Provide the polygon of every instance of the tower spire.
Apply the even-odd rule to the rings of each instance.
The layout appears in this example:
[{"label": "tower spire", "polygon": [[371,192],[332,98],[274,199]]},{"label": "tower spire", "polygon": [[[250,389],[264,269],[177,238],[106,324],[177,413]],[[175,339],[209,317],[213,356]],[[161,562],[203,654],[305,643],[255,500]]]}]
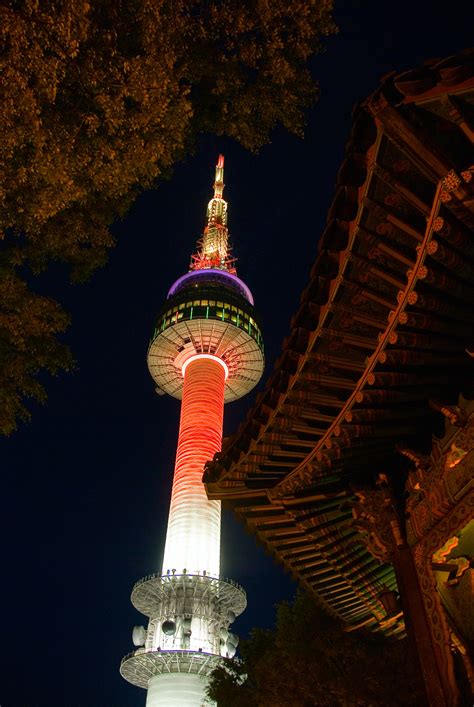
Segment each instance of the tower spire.
[{"label": "tower spire", "polygon": [[223,198],[224,180],[224,156],[220,154],[217,162],[213,187],[215,196],[209,201],[207,208],[207,224],[201,239],[199,239],[197,252],[191,258],[190,270],[195,270],[215,268],[227,271],[236,274],[235,260],[232,256],[227,225],[227,203]]}]

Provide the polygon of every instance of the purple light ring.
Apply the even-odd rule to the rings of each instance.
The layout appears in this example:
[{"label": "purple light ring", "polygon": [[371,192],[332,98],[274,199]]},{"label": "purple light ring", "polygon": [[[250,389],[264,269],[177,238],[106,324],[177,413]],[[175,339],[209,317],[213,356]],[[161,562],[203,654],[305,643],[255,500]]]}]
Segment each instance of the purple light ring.
[{"label": "purple light ring", "polygon": [[171,297],[175,293],[177,288],[184,282],[189,279],[198,278],[205,275],[214,274],[229,280],[240,287],[245,294],[246,298],[250,303],[252,305],[254,305],[253,295],[247,285],[238,277],[226,271],[214,268],[200,270],[190,271],[176,280],[171,287],[168,293],[167,298]]}]

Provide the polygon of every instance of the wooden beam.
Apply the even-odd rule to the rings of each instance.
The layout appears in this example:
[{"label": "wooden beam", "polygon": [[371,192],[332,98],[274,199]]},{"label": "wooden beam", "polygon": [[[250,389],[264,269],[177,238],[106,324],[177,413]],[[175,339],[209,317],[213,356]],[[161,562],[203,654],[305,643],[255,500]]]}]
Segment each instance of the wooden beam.
[{"label": "wooden beam", "polygon": [[430,143],[425,134],[420,134],[417,128],[411,125],[407,119],[402,116],[400,111],[390,105],[387,100],[378,94],[376,97],[372,97],[367,101],[366,106],[370,113],[375,117],[376,121],[383,129],[386,134],[408,157],[416,165],[434,182],[440,181],[452,168],[452,164]]},{"label": "wooden beam", "polygon": [[406,221],[402,219],[387,207],[381,204],[377,201],[367,196],[365,196],[364,203],[367,208],[374,212],[378,219],[384,219],[393,226],[407,235],[418,243],[422,243],[424,236],[422,232],[421,232]]},{"label": "wooden beam", "polygon": [[373,173],[386,184],[391,189],[392,189],[401,196],[406,202],[410,204],[423,214],[423,215],[428,216],[431,210],[431,204],[428,204],[421,199],[408,187],[403,184],[392,171],[378,164],[373,165]]}]

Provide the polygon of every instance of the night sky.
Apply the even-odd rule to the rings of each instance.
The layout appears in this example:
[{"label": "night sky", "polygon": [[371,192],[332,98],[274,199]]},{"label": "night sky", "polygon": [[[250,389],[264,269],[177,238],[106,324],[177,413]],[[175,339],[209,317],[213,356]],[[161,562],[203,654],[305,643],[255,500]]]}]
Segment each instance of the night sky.
[{"label": "night sky", "polygon": [[[387,71],[414,68],[428,58],[448,56],[472,43],[473,14],[468,18],[468,3],[434,4],[426,0],[391,2],[336,1],[340,34],[329,41],[327,53],[313,62],[321,85],[322,97],[310,114],[304,142],[279,130],[256,157],[232,142],[207,136],[200,140],[195,154],[177,166],[171,180],[140,196],[126,219],[113,227],[118,243],[107,264],[86,286],[67,286],[63,270],[53,270],[36,283],[37,289],[62,301],[74,321],[67,337],[77,361],[77,372],[47,382],[49,401],[45,407],[32,405],[33,419],[9,439],[0,439],[2,466],[2,659],[0,671],[0,707],[145,707],[145,693],[123,681],[118,672],[121,657],[133,649],[130,633],[134,624],[147,623],[128,601],[133,582],[161,567],[178,425],[179,401],[157,396],[146,366],[146,352],[156,316],[173,281],[187,270],[191,252],[203,228],[218,152],[225,153],[225,197],[229,203],[229,224],[239,276],[251,287],[262,322],[267,360],[262,386],[278,353],[315,257],[349,130],[353,105],[371,93]],[[243,636],[251,627],[272,625],[275,602],[293,596],[294,585],[232,517],[225,514],[222,537],[222,575],[234,578],[248,590],[248,610],[233,626]],[[255,398],[253,394],[226,406],[225,434],[232,433]]]}]

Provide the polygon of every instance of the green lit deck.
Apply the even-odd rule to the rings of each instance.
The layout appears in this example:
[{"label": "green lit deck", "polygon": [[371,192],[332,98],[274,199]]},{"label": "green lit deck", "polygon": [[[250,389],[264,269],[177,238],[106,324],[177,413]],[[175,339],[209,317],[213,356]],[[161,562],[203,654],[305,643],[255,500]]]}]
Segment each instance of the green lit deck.
[{"label": "green lit deck", "polygon": [[249,334],[263,352],[263,339],[259,325],[250,306],[242,298],[227,292],[221,293],[216,297],[216,288],[205,289],[200,286],[195,296],[191,288],[168,301],[168,306],[162,309],[152,338],[151,343],[164,331],[182,321],[190,321],[202,319],[207,320],[216,320],[230,323]]}]

